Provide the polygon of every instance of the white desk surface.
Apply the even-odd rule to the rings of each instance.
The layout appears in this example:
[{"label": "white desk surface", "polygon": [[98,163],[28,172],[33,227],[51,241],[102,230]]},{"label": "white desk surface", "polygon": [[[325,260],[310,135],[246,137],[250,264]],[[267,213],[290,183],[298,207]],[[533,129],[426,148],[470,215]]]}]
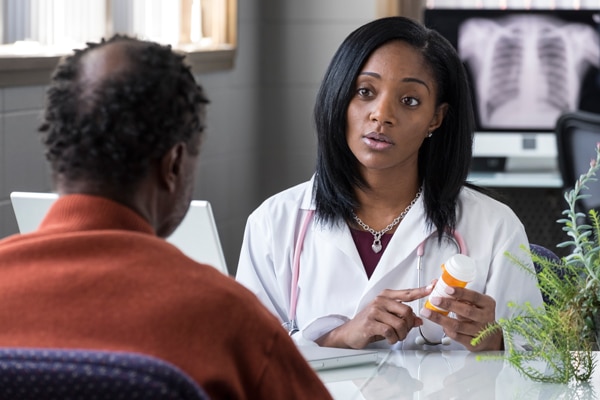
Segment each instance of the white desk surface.
[{"label": "white desk surface", "polygon": [[556,171],[543,171],[539,172],[471,172],[468,176],[469,181],[479,186],[492,187],[512,187],[535,188],[562,188],[563,182],[560,174]]},{"label": "white desk surface", "polygon": [[[584,384],[552,384],[535,382],[519,374],[517,370],[504,360],[476,360],[477,354],[466,351],[426,352],[421,351],[381,351],[379,364],[320,371],[318,373],[336,400],[437,399],[485,400],[526,399],[539,399],[543,400],[566,399],[592,400],[600,398],[600,366],[596,367],[592,381]],[[600,353],[596,353],[596,361],[600,357]]]}]

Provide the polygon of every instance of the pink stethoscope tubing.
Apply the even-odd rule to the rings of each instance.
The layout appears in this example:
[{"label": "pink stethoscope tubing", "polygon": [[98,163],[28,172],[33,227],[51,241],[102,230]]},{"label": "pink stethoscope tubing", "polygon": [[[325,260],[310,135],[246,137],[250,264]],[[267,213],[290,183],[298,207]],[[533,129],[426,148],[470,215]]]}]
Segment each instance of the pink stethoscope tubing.
[{"label": "pink stethoscope tubing", "polygon": [[[290,307],[288,317],[288,322],[283,324],[287,328],[290,335],[298,331],[296,320],[296,311],[298,299],[298,286],[300,267],[300,256],[302,249],[308,226],[314,214],[314,210],[308,210],[301,227],[294,249],[292,269],[292,275],[290,295]],[[417,248],[417,253],[418,287],[421,283],[420,280],[422,268],[422,260],[425,250],[425,244],[428,238],[421,242]],[[451,238],[455,241],[459,251],[462,254],[467,254],[467,249],[463,238],[457,231],[453,231]]]},{"label": "pink stethoscope tubing", "polygon": [[289,322],[295,327],[296,310],[298,298],[298,285],[300,266],[300,256],[302,249],[308,226],[314,214],[314,210],[308,210],[300,230],[294,250],[293,261],[292,279],[291,284],[290,303]]}]

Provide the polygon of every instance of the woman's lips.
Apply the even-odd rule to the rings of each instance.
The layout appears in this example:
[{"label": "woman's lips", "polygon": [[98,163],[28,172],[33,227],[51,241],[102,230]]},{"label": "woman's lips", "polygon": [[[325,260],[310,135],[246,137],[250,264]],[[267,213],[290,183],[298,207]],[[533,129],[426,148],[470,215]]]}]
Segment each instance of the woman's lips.
[{"label": "woman's lips", "polygon": [[380,133],[375,132],[371,132],[364,136],[363,137],[363,141],[369,148],[377,150],[383,150],[389,148],[393,146],[393,142],[385,135]]}]

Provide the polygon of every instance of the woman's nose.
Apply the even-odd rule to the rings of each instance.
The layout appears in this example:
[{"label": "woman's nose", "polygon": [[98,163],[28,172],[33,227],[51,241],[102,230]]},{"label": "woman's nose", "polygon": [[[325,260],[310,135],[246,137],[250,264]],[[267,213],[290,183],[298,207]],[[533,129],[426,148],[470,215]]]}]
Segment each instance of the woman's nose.
[{"label": "woman's nose", "polygon": [[395,112],[392,101],[385,96],[380,96],[373,104],[373,108],[370,117],[371,121],[375,121],[382,125],[393,125],[396,123]]}]

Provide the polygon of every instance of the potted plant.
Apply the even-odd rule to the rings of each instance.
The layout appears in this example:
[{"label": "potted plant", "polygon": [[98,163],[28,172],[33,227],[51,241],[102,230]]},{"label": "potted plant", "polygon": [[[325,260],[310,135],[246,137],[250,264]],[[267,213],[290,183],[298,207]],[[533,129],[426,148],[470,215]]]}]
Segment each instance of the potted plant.
[{"label": "potted plant", "polygon": [[[590,163],[589,170],[580,177],[572,189],[564,194],[568,206],[563,212],[564,218],[558,220],[569,239],[557,246],[570,248],[570,254],[560,259],[553,260],[527,250],[540,269],[536,272],[511,254],[506,254],[514,263],[537,276],[539,288],[547,300],[544,307],[535,308],[528,304],[509,304],[517,310],[514,317],[499,320],[485,329],[473,341],[474,345],[487,335],[501,329],[506,339],[507,348],[504,354],[496,357],[503,358],[524,375],[536,381],[556,383],[587,382],[591,379],[596,363],[594,351],[599,350],[600,314],[600,216],[594,209],[584,213],[577,209],[577,200],[590,195],[584,193],[588,183],[596,180],[596,174],[600,167],[600,147],[596,146],[596,159]],[[513,340],[517,336],[527,341],[526,351],[516,349],[512,346]],[[480,356],[486,358],[497,356]]]}]

